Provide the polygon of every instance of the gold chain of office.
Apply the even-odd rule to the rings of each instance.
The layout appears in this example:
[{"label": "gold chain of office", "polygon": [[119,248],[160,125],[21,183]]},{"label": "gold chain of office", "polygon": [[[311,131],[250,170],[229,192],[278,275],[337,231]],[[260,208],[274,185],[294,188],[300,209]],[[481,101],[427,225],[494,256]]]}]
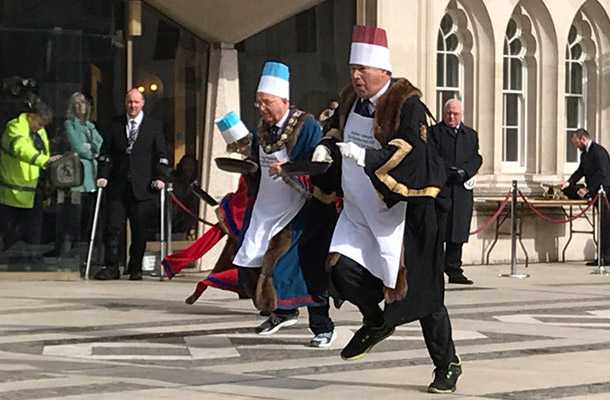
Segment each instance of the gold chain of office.
[{"label": "gold chain of office", "polygon": [[304,112],[300,110],[296,110],[290,117],[285,127],[277,140],[273,143],[269,143],[270,136],[268,130],[263,133],[260,138],[263,150],[266,154],[270,154],[278,151],[284,148],[288,140],[294,135],[294,131],[298,122],[300,118],[304,113]]}]

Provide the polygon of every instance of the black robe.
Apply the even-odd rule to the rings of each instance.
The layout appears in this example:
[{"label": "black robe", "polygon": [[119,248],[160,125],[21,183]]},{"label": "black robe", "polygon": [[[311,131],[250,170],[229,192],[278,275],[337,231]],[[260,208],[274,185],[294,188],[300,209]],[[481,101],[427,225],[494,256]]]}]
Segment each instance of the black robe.
[{"label": "black robe", "polygon": [[[449,242],[458,243],[463,243],[468,241],[473,208],[473,191],[465,188],[463,183],[477,173],[482,163],[482,158],[479,153],[478,133],[461,123],[457,132],[442,122],[430,128],[429,139],[436,147],[441,157],[444,161],[448,179],[439,196],[447,205],[448,213],[445,239]],[[451,171],[451,167],[464,170],[465,174],[462,180],[456,173]]]},{"label": "black robe", "polygon": [[[439,221],[436,198],[446,180],[445,169],[435,147],[428,143],[426,107],[419,99],[422,93],[405,79],[393,79],[390,87],[377,103],[375,114],[375,136],[382,146],[380,150],[366,149],[365,171],[387,206],[391,207],[400,201],[407,201],[406,221],[405,225],[403,262],[406,269],[407,292],[404,300],[386,305],[385,316],[387,324],[396,325],[413,321],[440,310],[444,303],[444,281],[442,265],[442,237],[438,229]],[[343,93],[334,127],[327,132],[327,139],[342,140],[342,131],[350,109],[357,98],[349,86]]]}]

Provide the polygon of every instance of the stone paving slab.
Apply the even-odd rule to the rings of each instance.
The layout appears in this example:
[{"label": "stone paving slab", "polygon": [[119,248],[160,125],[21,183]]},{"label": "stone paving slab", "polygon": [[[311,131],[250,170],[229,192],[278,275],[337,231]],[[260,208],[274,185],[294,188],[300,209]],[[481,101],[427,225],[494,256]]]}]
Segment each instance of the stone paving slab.
[{"label": "stone paving slab", "polygon": [[532,277],[524,280],[497,277],[509,266],[468,266],[465,273],[476,282],[474,286],[447,285],[446,300],[453,324],[456,347],[463,359],[464,373],[454,394],[438,396],[424,391],[432,378],[432,367],[417,323],[403,326],[362,360],[344,363],[338,355],[360,323],[360,314],[350,305],[331,311],[339,338],[329,350],[307,348],[310,336],[305,310],[298,324],[266,338],[254,334],[253,329],[261,320],[248,300],[239,300],[231,293],[211,289],[192,307],[183,303],[199,276],[184,276],[175,281],[160,282],[152,277],[140,282],[120,281],[101,282],[4,280],[0,272],[0,400],[66,399],[70,400],[243,399],[426,399],[439,398],[471,400],[610,399],[610,376],[607,361],[610,357],[610,278],[590,274],[591,269],[575,264],[532,264],[527,271]]}]

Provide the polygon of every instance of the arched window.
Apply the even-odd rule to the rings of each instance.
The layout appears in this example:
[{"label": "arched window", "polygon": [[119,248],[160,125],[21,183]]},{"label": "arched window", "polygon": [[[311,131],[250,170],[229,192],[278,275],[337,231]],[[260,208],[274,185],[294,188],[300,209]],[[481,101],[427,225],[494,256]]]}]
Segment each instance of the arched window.
[{"label": "arched window", "polygon": [[566,162],[578,162],[578,153],[575,147],[570,145],[570,134],[579,128],[586,128],[585,109],[585,102],[583,82],[585,78],[582,58],[583,54],[582,46],[578,43],[580,39],[575,26],[572,25],[569,32],[568,41],[566,48],[566,57],[565,66],[566,70],[565,79],[566,124],[567,142]]},{"label": "arched window", "polygon": [[570,142],[570,136],[578,128],[588,129],[588,116],[591,111],[588,106],[588,100],[592,93],[589,87],[591,83],[589,78],[588,69],[595,67],[590,65],[594,57],[595,47],[591,37],[591,27],[580,12],[575,19],[569,31],[565,55],[565,102],[566,162],[568,171],[574,168],[568,163],[578,163],[580,154]]},{"label": "arched window", "polygon": [[525,166],[526,143],[525,136],[526,121],[525,120],[527,78],[526,80],[527,71],[524,58],[526,52],[526,48],[519,19],[513,16],[508,24],[505,35],[503,54],[503,117],[502,122],[503,146],[502,161],[508,165],[521,168]]},{"label": "arched window", "polygon": [[457,32],[458,28],[451,14],[448,13],[442,18],[437,38],[437,68],[436,91],[437,94],[436,105],[437,114],[439,121],[442,117],[442,108],[445,102],[452,98],[460,98],[460,86],[461,68],[459,54],[459,40]]}]

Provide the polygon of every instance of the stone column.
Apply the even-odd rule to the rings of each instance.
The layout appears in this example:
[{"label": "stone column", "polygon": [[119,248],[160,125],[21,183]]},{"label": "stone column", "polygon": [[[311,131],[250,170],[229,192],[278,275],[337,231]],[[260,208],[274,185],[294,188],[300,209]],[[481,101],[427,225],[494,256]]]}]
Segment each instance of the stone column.
[{"label": "stone column", "polygon": [[[230,111],[240,114],[240,104],[238,62],[238,53],[232,44],[218,43],[210,49],[209,62],[205,124],[203,144],[202,182],[202,186],[209,194],[218,199],[230,192],[236,190],[240,175],[221,171],[215,166],[214,158],[228,156],[225,141],[215,125],[214,120]],[[203,259],[199,269],[212,269],[222,249],[224,241],[211,250]],[[210,222],[216,222],[215,207],[204,206],[201,215]],[[203,232],[209,228],[200,224],[199,232]]]}]

